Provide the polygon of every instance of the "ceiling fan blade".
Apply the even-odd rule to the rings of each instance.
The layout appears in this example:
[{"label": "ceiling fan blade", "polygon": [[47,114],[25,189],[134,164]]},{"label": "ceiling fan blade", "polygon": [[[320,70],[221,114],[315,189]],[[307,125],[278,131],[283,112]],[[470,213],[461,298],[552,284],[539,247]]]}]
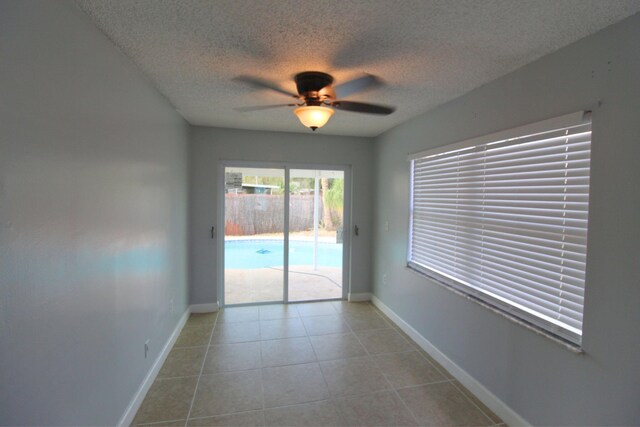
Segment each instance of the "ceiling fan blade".
[{"label": "ceiling fan blade", "polygon": [[251,86],[258,89],[269,89],[291,97],[298,98],[299,96],[282,88],[275,83],[259,78],[245,75],[241,75],[234,78],[233,80],[250,85]]},{"label": "ceiling fan blade", "polygon": [[344,98],[352,94],[368,89],[370,89],[382,86],[384,83],[381,79],[373,75],[367,74],[363,76],[340,84],[335,87],[335,92],[338,98]]},{"label": "ceiling fan blade", "polygon": [[266,105],[256,106],[242,107],[234,108],[234,110],[241,112],[248,112],[277,108],[291,106],[296,106],[296,104],[276,104],[272,105]]},{"label": "ceiling fan blade", "polygon": [[395,111],[395,107],[387,106],[383,105],[366,103],[347,101],[333,101],[330,105],[338,109],[348,111],[364,113],[372,114],[385,115],[389,115]]}]

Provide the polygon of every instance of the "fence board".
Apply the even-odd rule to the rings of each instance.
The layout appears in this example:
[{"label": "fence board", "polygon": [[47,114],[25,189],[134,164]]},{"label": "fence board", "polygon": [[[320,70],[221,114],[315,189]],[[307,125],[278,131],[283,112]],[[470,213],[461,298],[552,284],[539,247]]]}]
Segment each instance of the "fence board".
[{"label": "fence board", "polygon": [[[267,233],[278,233],[283,232],[284,222],[284,195],[247,194],[225,194],[225,235],[251,235]],[[314,195],[290,195],[290,232],[313,229],[313,211]],[[321,221],[323,207],[322,198],[319,198],[319,221]]]}]

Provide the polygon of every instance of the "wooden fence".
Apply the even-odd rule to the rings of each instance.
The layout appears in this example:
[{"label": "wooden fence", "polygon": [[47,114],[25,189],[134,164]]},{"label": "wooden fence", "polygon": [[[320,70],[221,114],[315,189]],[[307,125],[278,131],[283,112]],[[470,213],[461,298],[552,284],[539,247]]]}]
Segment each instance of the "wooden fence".
[{"label": "wooden fence", "polygon": [[[245,194],[225,194],[225,235],[251,235],[267,233],[283,233],[284,221],[284,195]],[[291,232],[313,229],[313,213],[314,195],[290,195],[290,209],[289,228]],[[322,198],[319,198],[319,221],[321,221],[323,208]]]}]

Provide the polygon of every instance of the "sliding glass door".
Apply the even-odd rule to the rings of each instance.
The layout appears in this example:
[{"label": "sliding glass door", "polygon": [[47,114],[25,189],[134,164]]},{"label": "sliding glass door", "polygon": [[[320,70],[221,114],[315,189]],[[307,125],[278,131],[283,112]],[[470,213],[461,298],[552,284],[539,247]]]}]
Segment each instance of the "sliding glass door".
[{"label": "sliding glass door", "polygon": [[239,304],[273,302],[282,302],[284,293],[284,251],[285,169],[225,167],[224,218],[224,296],[225,304]]},{"label": "sliding glass door", "polygon": [[257,167],[233,164],[223,166],[224,180],[223,216],[224,242],[221,248],[224,267],[222,277],[223,304],[227,305],[340,299],[347,295],[343,290],[345,257],[345,242],[348,238],[346,221],[348,209],[345,192],[347,175],[346,170]]},{"label": "sliding glass door", "polygon": [[304,301],[342,298],[344,214],[344,171],[324,170],[290,169],[289,178],[289,232],[288,293],[289,301]]}]

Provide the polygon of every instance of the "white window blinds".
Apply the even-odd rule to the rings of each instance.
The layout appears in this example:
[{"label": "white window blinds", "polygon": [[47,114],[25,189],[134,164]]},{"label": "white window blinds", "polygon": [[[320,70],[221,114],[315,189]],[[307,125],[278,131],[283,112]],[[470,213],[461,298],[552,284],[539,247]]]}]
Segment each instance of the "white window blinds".
[{"label": "white window blinds", "polygon": [[410,231],[409,266],[552,332],[575,343],[581,342],[585,276],[589,186],[591,126],[589,115],[581,113],[562,117],[412,156],[412,189]]}]

